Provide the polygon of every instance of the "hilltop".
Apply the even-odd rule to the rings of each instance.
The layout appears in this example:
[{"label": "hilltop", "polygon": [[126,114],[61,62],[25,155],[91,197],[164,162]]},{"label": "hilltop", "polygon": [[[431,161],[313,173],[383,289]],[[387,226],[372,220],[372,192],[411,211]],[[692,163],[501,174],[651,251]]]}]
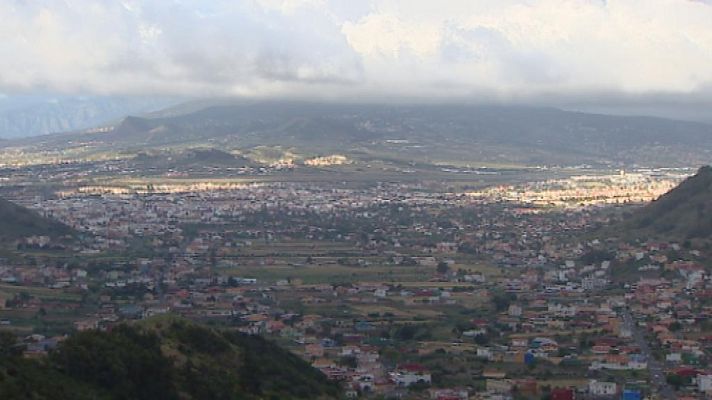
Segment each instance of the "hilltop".
[{"label": "hilltop", "polygon": [[2,145],[40,149],[62,149],[72,145],[74,151],[132,151],[137,153],[150,149],[185,148],[207,146],[247,154],[254,148],[282,149],[303,158],[339,153],[357,161],[385,160],[397,163],[417,161],[424,164],[441,165],[474,165],[493,164],[522,165],[632,165],[667,166],[709,163],[712,145],[712,125],[647,117],[626,117],[572,112],[551,108],[451,104],[421,105],[322,104],[291,102],[244,103],[196,104],[155,113],[148,117],[127,117],[117,124],[98,131],[53,135],[21,141],[11,141]]},{"label": "hilltop", "polygon": [[72,229],[65,225],[57,221],[44,217],[32,210],[1,198],[0,199],[0,239],[9,240],[13,240],[24,237],[33,236],[48,236],[54,238],[66,235],[71,235],[74,233]]},{"label": "hilltop", "polygon": [[338,397],[338,386],[327,381],[321,373],[293,354],[260,337],[212,329],[189,321],[170,316],[163,316],[131,324],[121,324],[109,332],[87,331],[74,334],[62,343],[44,360],[29,360],[0,354],[0,398],[67,399],[183,399],[330,399]]},{"label": "hilltop", "polygon": [[701,167],[695,175],[688,178],[675,188],[651,203],[635,212],[631,216],[615,227],[614,231],[623,232],[627,236],[667,238],[680,240],[693,239],[707,239],[712,238],[712,166]]}]

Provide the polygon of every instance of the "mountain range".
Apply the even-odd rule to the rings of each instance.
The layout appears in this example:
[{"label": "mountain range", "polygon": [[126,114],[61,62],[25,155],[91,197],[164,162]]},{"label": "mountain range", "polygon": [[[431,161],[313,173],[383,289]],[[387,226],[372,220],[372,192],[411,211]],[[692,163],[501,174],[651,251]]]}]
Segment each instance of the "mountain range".
[{"label": "mountain range", "polygon": [[257,148],[269,148],[300,157],[322,156],[338,153],[355,160],[385,160],[393,162],[415,162],[435,165],[480,166],[499,164],[531,166],[535,165],[652,166],[684,166],[708,164],[712,158],[712,126],[702,123],[646,117],[615,116],[565,111],[552,108],[450,104],[422,105],[323,104],[292,102],[260,102],[256,103],[228,103],[183,105],[142,117],[130,116],[113,125],[87,132],[78,132],[0,143],[0,147],[29,147],[42,150],[72,149],[80,152],[141,152],[151,149],[210,147],[245,153]]},{"label": "mountain range", "polygon": [[144,113],[164,108],[176,102],[169,99],[146,97],[104,97],[90,96],[86,97],[68,96],[37,96],[26,96],[0,97],[0,138],[17,138],[84,129],[90,128],[114,120],[119,120],[129,114]]}]

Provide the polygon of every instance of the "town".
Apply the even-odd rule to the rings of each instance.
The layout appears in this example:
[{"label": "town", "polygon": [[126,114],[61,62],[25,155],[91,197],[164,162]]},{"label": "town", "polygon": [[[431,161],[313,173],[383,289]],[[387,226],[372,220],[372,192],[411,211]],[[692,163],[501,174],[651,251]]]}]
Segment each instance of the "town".
[{"label": "town", "polygon": [[0,400],[711,400],[712,394],[712,0],[504,0],[234,0],[4,1],[0,6]]},{"label": "town", "polygon": [[27,337],[26,357],[42,357],[73,331],[110,328],[119,322],[169,313],[277,341],[341,384],[345,398],[507,399],[512,398],[704,398],[712,392],[712,372],[708,368],[712,335],[712,285],[706,262],[710,255],[692,243],[630,240],[596,230],[620,219],[630,205],[657,198],[685,178],[682,171],[617,173],[534,182],[479,191],[445,191],[418,183],[377,183],[366,185],[272,182],[191,184],[120,189],[100,185],[66,187],[52,196],[29,195],[25,187],[13,199],[78,231],[78,242],[33,235],[9,244],[0,263],[0,324]]}]

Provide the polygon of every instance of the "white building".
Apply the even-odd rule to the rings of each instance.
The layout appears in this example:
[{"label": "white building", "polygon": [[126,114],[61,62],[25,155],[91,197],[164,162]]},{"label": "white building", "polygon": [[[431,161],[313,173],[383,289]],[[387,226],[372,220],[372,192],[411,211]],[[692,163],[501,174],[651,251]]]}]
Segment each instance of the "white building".
[{"label": "white building", "polygon": [[697,379],[698,385],[698,390],[701,392],[708,393],[712,393],[712,374],[708,374],[706,375],[698,375]]},{"label": "white building", "polygon": [[493,354],[491,350],[491,349],[484,347],[478,347],[476,353],[478,358],[484,358],[482,359],[492,360],[493,358]]},{"label": "white building", "polygon": [[513,304],[509,306],[508,310],[508,314],[513,317],[519,317],[522,315],[522,311],[523,311],[521,306],[514,304]]},{"label": "white building", "polygon": [[602,382],[595,380],[591,380],[588,385],[589,393],[594,396],[614,396],[617,392],[617,384],[613,382]]},{"label": "white building", "polygon": [[385,288],[379,288],[374,291],[374,296],[380,298],[385,298],[387,295],[387,289]]},{"label": "white building", "polygon": [[391,377],[394,383],[398,386],[407,387],[416,384],[431,384],[432,379],[430,373],[425,370],[422,366],[413,364],[409,365],[400,366],[396,371],[391,374]]}]

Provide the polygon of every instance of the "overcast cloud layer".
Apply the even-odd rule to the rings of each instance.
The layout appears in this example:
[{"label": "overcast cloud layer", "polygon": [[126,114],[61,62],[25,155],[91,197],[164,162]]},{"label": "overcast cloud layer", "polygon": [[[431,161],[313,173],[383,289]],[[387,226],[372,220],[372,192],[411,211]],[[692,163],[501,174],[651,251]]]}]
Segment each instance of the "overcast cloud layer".
[{"label": "overcast cloud layer", "polygon": [[602,93],[626,96],[687,95],[706,102],[712,82],[712,3],[701,0],[440,0],[115,0],[2,0],[0,8],[0,93],[11,94],[43,91],[82,94],[147,94],[202,96],[285,96],[330,98],[423,97],[480,97],[499,100],[557,96],[584,98]]}]

